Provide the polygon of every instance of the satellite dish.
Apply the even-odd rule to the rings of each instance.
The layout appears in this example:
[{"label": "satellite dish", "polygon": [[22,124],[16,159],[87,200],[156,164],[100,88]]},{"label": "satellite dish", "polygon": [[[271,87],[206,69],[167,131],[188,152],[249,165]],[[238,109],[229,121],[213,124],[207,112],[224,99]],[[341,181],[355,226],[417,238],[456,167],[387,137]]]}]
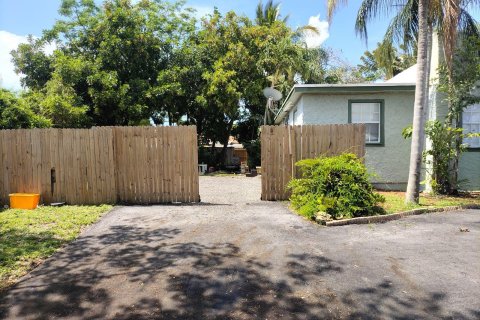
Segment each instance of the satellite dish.
[{"label": "satellite dish", "polygon": [[279,101],[282,97],[282,93],[272,87],[268,87],[264,89],[263,88],[263,93],[266,98],[275,101]]},{"label": "satellite dish", "polygon": [[275,114],[276,115],[278,110],[275,106],[275,102],[280,100],[282,97],[282,93],[272,87],[268,87],[264,89],[263,88],[263,93],[267,100],[267,101],[264,118],[264,125],[266,125],[272,123],[272,114],[274,118]]}]

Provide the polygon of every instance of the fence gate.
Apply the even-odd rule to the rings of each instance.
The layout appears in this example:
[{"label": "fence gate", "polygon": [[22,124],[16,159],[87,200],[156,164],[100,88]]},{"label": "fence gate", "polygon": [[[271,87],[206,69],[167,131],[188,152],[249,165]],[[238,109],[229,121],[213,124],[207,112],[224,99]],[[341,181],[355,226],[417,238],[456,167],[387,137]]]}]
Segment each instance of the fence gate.
[{"label": "fence gate", "polygon": [[354,153],[359,157],[363,157],[365,153],[365,126],[362,124],[344,124],[340,125],[314,125],[292,126],[262,126],[261,133],[261,162],[262,172],[261,176],[262,188],[261,200],[284,200],[288,199],[290,194],[286,189],[286,185],[291,179],[297,175],[295,164],[298,160],[309,158],[314,158],[320,155],[337,155],[346,152]]},{"label": "fence gate", "polygon": [[138,204],[178,202],[199,202],[199,196],[197,143],[195,126],[182,126],[178,127],[95,127],[91,129],[36,129],[0,130],[0,203],[8,204],[8,194],[17,192],[40,193],[43,203],[64,202],[71,204],[95,204],[120,202]]}]

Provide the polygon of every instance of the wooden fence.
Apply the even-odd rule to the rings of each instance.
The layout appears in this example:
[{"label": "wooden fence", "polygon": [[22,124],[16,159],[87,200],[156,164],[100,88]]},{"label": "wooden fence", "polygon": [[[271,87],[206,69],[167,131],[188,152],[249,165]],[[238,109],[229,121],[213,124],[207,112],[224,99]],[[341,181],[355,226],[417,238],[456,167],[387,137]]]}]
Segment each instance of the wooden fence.
[{"label": "wooden fence", "polygon": [[297,176],[297,170],[295,164],[298,160],[309,158],[314,158],[320,155],[337,155],[346,152],[351,152],[363,158],[365,153],[365,126],[362,124],[346,124],[342,125],[314,125],[292,126],[262,126],[261,139],[262,193],[261,200],[285,200],[289,198],[290,194],[286,189],[286,185],[293,177]]},{"label": "wooden fence", "polygon": [[0,130],[0,202],[7,205],[9,193],[25,192],[30,193],[40,193],[42,203],[63,202],[74,204],[128,203],[141,204],[179,202],[199,202],[199,191],[197,165],[197,142],[195,125],[182,127],[97,127],[90,129],[36,129]]}]

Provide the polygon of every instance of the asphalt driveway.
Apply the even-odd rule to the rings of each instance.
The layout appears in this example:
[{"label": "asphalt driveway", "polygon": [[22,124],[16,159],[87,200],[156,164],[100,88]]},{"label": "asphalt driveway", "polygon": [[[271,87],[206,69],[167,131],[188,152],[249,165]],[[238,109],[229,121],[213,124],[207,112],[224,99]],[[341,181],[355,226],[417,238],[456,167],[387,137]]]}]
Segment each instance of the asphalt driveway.
[{"label": "asphalt driveway", "polygon": [[[46,261],[0,299],[0,318],[15,319],[285,319],[436,319],[441,318],[464,319],[480,319],[480,211],[471,210],[460,212],[422,215],[377,225],[361,225],[327,228],[313,224],[289,212],[284,203],[260,202],[260,178],[201,177],[202,205],[182,205],[118,207],[104,217],[101,221],[85,231],[79,239]],[[470,232],[461,232],[460,227],[468,228]]]}]

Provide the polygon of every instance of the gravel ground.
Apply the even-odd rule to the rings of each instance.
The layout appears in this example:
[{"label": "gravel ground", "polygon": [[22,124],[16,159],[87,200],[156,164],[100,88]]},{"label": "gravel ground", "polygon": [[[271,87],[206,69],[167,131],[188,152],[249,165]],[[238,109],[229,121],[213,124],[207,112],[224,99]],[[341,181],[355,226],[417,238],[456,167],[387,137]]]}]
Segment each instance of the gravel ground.
[{"label": "gravel ground", "polygon": [[[202,205],[178,205],[117,207],[99,222],[84,232],[79,239],[46,261],[0,299],[0,318],[15,319],[330,319],[480,319],[480,211],[472,210],[416,216],[377,225],[355,225],[331,228],[321,227],[289,212],[284,203],[260,202],[260,178],[228,177],[200,177]],[[460,227],[468,228],[470,232],[460,232]]]}]

